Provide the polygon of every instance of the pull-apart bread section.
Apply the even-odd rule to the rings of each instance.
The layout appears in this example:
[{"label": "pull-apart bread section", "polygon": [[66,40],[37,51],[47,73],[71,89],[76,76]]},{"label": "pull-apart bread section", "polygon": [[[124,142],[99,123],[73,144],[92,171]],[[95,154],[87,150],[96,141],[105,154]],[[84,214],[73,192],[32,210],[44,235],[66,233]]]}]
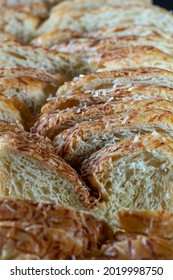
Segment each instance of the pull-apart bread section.
[{"label": "pull-apart bread section", "polygon": [[149,67],[141,68],[135,69],[129,69],[127,70],[123,69],[108,71],[96,72],[86,75],[81,75],[77,78],[76,78],[69,82],[64,83],[58,90],[56,94],[59,98],[62,95],[67,95],[84,92],[87,94],[93,91],[94,96],[100,95],[104,96],[108,94],[108,90],[113,90],[120,86],[127,86],[144,85],[148,84],[152,85],[159,85],[171,88],[173,88],[173,72],[165,69]]},{"label": "pull-apart bread section", "polygon": [[130,139],[111,145],[107,148],[101,150],[94,154],[87,160],[83,164],[82,168],[81,168],[83,176],[88,182],[94,191],[97,192],[100,199],[100,205],[97,207],[105,209],[105,217],[109,220],[113,222],[112,218],[116,211],[123,208],[134,209],[157,209],[172,211],[173,203],[173,179],[172,169],[173,161],[173,143],[171,139],[160,135],[151,134],[143,136],[137,137]]},{"label": "pull-apart bread section", "polygon": [[42,70],[52,74],[56,74],[60,73],[70,78],[77,76],[80,73],[87,73],[88,69],[87,65],[80,59],[72,55],[39,47],[33,47],[35,46],[21,44],[16,41],[7,41],[0,46],[0,68],[16,68],[23,67],[28,68],[26,67]]},{"label": "pull-apart bread section", "polygon": [[[95,218],[89,213],[82,211],[77,211],[71,208],[67,208],[53,204],[43,204],[25,200],[5,198],[0,200],[0,225],[1,247],[5,254],[1,255],[1,259],[26,259],[30,256],[31,259],[55,259],[78,258],[85,254],[89,251],[99,249],[102,244],[113,238],[113,233],[108,224]],[[5,233],[8,233],[8,240],[5,236]]]},{"label": "pull-apart bread section", "polygon": [[[154,131],[167,135],[172,136],[173,128],[173,119],[172,108],[170,112],[165,102],[163,102],[166,105],[166,108],[163,104],[163,109],[160,109],[162,102],[157,102],[153,104],[148,101],[148,106],[144,111],[140,110],[142,103],[136,102],[136,111],[130,104],[124,107],[127,111],[120,113],[115,113],[109,116],[103,117],[99,119],[91,121],[85,121],[75,125],[71,128],[67,129],[60,133],[54,138],[53,143],[56,149],[56,152],[72,165],[76,167],[80,165],[82,161],[86,159],[93,153],[97,151],[107,145],[108,146],[112,143],[118,142],[124,139],[128,139],[131,137],[137,137],[141,134],[151,133]],[[172,107],[172,103],[170,103],[170,108]]]},{"label": "pull-apart bread section", "polygon": [[88,189],[78,175],[76,171],[71,168],[64,160],[55,155],[53,147],[49,141],[33,134],[32,135],[18,128],[14,125],[1,121],[0,124],[0,140],[1,146],[0,153],[1,187],[0,196],[9,196],[20,197],[37,201],[52,202],[76,208],[83,208],[90,205],[91,198]]},{"label": "pull-apart bread section", "polygon": [[[90,121],[95,120],[109,116],[113,115],[116,113],[120,113],[124,111],[129,111],[142,108],[149,109],[153,109],[157,108],[162,109],[169,111],[173,114],[173,104],[172,102],[160,99],[156,99],[152,98],[148,99],[147,98],[143,100],[130,100],[122,102],[121,101],[113,102],[107,102],[103,104],[96,105],[90,106],[77,107],[69,108],[65,110],[58,110],[46,113],[40,116],[35,124],[35,128],[32,130],[40,133],[40,134],[49,138],[54,138],[56,135],[64,130],[69,128],[84,121]],[[173,89],[172,92],[173,94]]]},{"label": "pull-apart bread section", "polygon": [[147,25],[152,25],[157,27],[161,30],[172,33],[173,18],[171,13],[167,12],[163,9],[154,6],[148,7],[141,7],[136,5],[134,6],[132,5],[124,7],[114,7],[110,5],[105,5],[97,9],[88,9],[88,10],[84,8],[72,9],[66,13],[59,13],[58,10],[54,12],[54,10],[50,13],[49,17],[40,27],[37,31],[38,35],[45,32],[57,29],[69,29],[74,30],[78,32],[85,33],[96,31],[103,28],[109,28],[119,26],[125,26],[142,24]]}]

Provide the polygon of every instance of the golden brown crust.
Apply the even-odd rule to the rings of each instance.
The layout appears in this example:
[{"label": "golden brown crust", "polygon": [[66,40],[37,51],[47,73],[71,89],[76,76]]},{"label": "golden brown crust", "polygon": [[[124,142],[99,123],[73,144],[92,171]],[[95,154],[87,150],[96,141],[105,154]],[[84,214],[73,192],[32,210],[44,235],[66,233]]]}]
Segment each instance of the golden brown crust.
[{"label": "golden brown crust", "polygon": [[72,208],[66,208],[60,205],[38,203],[31,201],[19,199],[6,198],[0,200],[0,224],[3,224],[3,222],[13,222],[16,226],[21,224],[29,226],[30,225],[40,225],[51,228],[62,230],[78,240],[80,240],[83,245],[86,249],[95,249],[105,242],[109,239],[113,238],[113,233],[109,226],[105,222],[97,220],[92,214],[82,211],[77,211]]},{"label": "golden brown crust", "polygon": [[21,224],[17,226],[12,225],[8,224],[9,225],[0,225],[0,249],[0,260],[18,260],[22,259],[24,260],[29,259],[38,260],[43,259],[47,260],[62,259],[72,259],[76,256],[82,255],[84,250],[81,242],[72,237],[62,230],[45,227],[41,225],[29,225],[29,227]]},{"label": "golden brown crust", "polygon": [[111,71],[99,72],[93,73],[85,76],[81,76],[77,79],[66,83],[58,89],[57,94],[58,97],[62,95],[67,95],[82,92],[93,91],[94,95],[94,89],[99,96],[99,91],[95,90],[103,89],[103,96],[105,91],[106,94],[106,88],[115,88],[122,85],[128,85],[151,84],[155,84],[164,85],[168,87],[173,87],[173,72],[164,69],[158,68],[149,68],[145,67],[145,68],[122,70]]},{"label": "golden brown crust", "polygon": [[18,125],[22,127],[23,125],[23,121],[22,117],[20,113],[14,105],[14,103],[10,100],[4,96],[0,94],[0,119],[6,121],[17,124]]},{"label": "golden brown crust", "polygon": [[134,46],[152,46],[170,55],[173,55],[172,45],[173,43],[173,39],[171,38],[167,39],[162,36],[159,34],[151,34],[143,36],[139,34],[140,35],[129,36],[115,37],[97,40],[99,39],[95,38],[85,38],[73,39],[68,42],[63,42],[65,43],[58,44],[58,46],[54,45],[53,48],[63,52],[66,52],[71,53],[84,58],[89,58],[90,56],[99,54],[99,57],[102,52],[107,52],[112,51],[117,48],[123,47]]},{"label": "golden brown crust", "polygon": [[106,102],[105,104],[89,106],[89,107],[86,106],[77,108],[73,108],[60,111],[58,110],[45,113],[40,115],[36,123],[35,123],[33,131],[37,132],[43,135],[53,139],[56,135],[64,130],[69,128],[84,121],[90,121],[106,117],[106,116],[110,116],[116,113],[120,113],[125,111],[129,111],[136,110],[142,108],[149,109],[153,109],[157,108],[167,110],[165,111],[173,112],[173,104],[172,102],[156,99],[145,99],[143,100],[130,100],[122,102],[121,101],[113,102]]},{"label": "golden brown crust", "polygon": [[153,211],[148,209],[146,210],[119,210],[117,213],[115,220],[116,225],[120,228],[127,231],[127,232],[145,234],[152,236],[158,236],[162,238],[171,239],[173,239],[173,234],[172,230],[173,224],[173,215],[164,211]]},{"label": "golden brown crust", "polygon": [[125,234],[121,236],[122,240],[117,242],[111,243],[107,245],[103,245],[101,249],[92,257],[90,256],[91,259],[118,260],[168,260],[173,259],[173,255],[172,242],[168,240],[155,236],[150,237],[143,235],[136,235]]},{"label": "golden brown crust", "polygon": [[140,45],[138,46],[130,46],[117,48],[113,50],[104,51],[94,55],[91,55],[88,60],[88,64],[90,65],[92,71],[101,70],[101,69],[106,70],[110,70],[127,69],[145,67],[158,67],[171,71],[173,71],[173,66],[172,68],[173,61],[172,56],[170,56],[156,48],[151,46]]}]

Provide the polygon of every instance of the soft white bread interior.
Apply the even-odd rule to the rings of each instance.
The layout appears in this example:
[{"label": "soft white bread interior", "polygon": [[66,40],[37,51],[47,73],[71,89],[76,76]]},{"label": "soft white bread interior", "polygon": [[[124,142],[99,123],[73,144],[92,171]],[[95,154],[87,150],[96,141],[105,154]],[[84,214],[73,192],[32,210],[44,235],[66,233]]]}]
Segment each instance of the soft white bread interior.
[{"label": "soft white bread interior", "polygon": [[18,197],[35,200],[39,202],[43,201],[46,202],[55,202],[62,205],[71,206],[75,208],[83,208],[88,205],[90,205],[90,197],[88,189],[78,175],[76,171],[71,168],[64,160],[55,155],[53,147],[49,141],[41,137],[28,133],[14,125],[1,121],[0,124],[0,141],[1,145],[0,152],[0,168],[1,172],[0,189],[0,193],[1,197],[7,196]]},{"label": "soft white bread interior", "polygon": [[173,141],[169,138],[154,133],[125,140],[101,150],[94,154],[87,160],[83,164],[82,168],[81,168],[83,176],[93,189],[93,191],[98,192],[100,199],[100,204],[98,208],[103,208],[105,212],[105,216],[108,220],[112,220],[112,218],[118,209],[159,209],[171,212],[173,205],[173,176],[172,172],[173,158]]},{"label": "soft white bread interior", "polygon": [[16,41],[6,41],[5,43],[0,45],[0,67],[7,68],[15,68],[26,67],[33,68],[48,72],[52,74],[56,74],[60,73],[66,76],[73,77],[77,76],[80,73],[84,73],[88,72],[88,68],[86,64],[80,59],[72,55],[55,51],[53,51],[39,47],[33,47],[35,46],[21,44]]},{"label": "soft white bread interior", "polygon": [[17,8],[12,8],[5,9],[1,9],[0,14],[0,29],[5,32],[8,32],[15,36],[16,39],[23,42],[28,42],[33,38],[37,28],[38,28],[42,21],[40,17],[28,12],[22,11],[15,9]]},{"label": "soft white bread interior", "polygon": [[112,115],[103,117],[97,120],[89,121],[82,122],[60,133],[54,138],[53,143],[56,149],[56,153],[64,158],[68,162],[72,165],[79,168],[81,162],[88,158],[91,154],[106,146],[108,146],[112,143],[116,143],[124,139],[128,139],[135,136],[138,141],[139,135],[143,135],[155,131],[163,134],[172,137],[173,133],[173,113],[164,109],[160,109],[160,103],[158,109],[156,104],[156,107],[152,109],[148,108],[141,110],[141,106],[136,106],[135,111],[133,107],[128,111],[121,113],[116,113]]},{"label": "soft white bread interior", "polygon": [[93,91],[93,95],[99,95],[99,89],[100,91],[100,96],[102,93],[103,96],[109,94],[108,90],[115,89],[120,86],[132,86],[144,84],[149,84],[165,86],[173,89],[173,72],[169,71],[165,69],[157,68],[149,68],[145,67],[143,68],[133,69],[123,70],[125,69],[120,70],[110,71],[95,72],[87,75],[81,75],[77,78],[71,81],[66,83],[59,88],[57,92],[56,96],[67,95],[82,92],[86,92],[86,94]]}]

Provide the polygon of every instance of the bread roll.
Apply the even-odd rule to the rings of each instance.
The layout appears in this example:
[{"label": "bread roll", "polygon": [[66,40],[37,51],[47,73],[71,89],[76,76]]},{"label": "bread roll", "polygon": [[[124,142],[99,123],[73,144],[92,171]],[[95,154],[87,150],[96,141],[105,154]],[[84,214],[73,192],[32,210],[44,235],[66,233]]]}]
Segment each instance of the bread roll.
[{"label": "bread roll", "polygon": [[124,111],[128,111],[135,110],[142,108],[149,109],[153,109],[157,108],[166,110],[173,113],[173,102],[163,100],[155,99],[146,99],[142,100],[129,100],[125,102],[106,102],[105,104],[95,105],[87,107],[87,106],[68,109],[60,111],[58,110],[53,110],[47,113],[41,114],[34,126],[34,130],[42,135],[52,138],[62,131],[71,127],[78,123],[78,124],[84,121],[89,121],[98,119],[110,116],[116,113],[120,113]]},{"label": "bread roll", "polygon": [[[93,153],[106,146],[108,146],[112,143],[116,143],[124,139],[129,139],[130,137],[134,137],[138,138],[140,134],[143,135],[155,131],[163,134],[172,137],[173,121],[173,114],[164,109],[157,108],[157,104],[155,109],[150,108],[141,110],[141,106],[134,108],[137,110],[133,110],[133,106],[130,111],[128,111],[121,113],[116,113],[112,115],[95,120],[82,122],[60,133],[54,138],[53,143],[56,149],[56,153],[65,159],[69,163],[76,168],[80,166],[81,162],[89,157]],[[159,106],[162,104],[160,102]]]},{"label": "bread roll", "polygon": [[0,124],[0,136],[1,148],[0,152],[1,154],[0,167],[1,171],[0,192],[1,197],[9,196],[10,197],[19,197],[34,200],[40,202],[55,202],[55,203],[73,207],[78,209],[90,205],[91,199],[88,190],[76,172],[62,159],[56,156],[53,148],[49,141],[35,135],[27,133],[21,129],[18,128],[14,125],[1,121]]},{"label": "bread roll", "polygon": [[154,133],[122,141],[116,144],[111,145],[107,148],[105,148],[92,155],[89,159],[84,162],[82,168],[81,168],[83,176],[95,193],[97,191],[100,198],[100,204],[98,205],[98,209],[104,209],[106,219],[111,221],[117,210],[122,209],[147,209],[156,210],[154,209],[165,210],[171,213],[173,205],[172,171],[173,157],[173,143],[171,139]]},{"label": "bread roll", "polygon": [[[145,85],[148,84],[159,85],[168,87],[173,88],[173,72],[164,69],[158,68],[149,68],[145,67],[145,68],[132,69],[124,70],[108,71],[98,72],[87,75],[81,75],[77,78],[70,82],[66,83],[59,88],[57,92],[56,96],[67,95],[82,92],[87,92],[93,91],[93,94],[97,95],[103,94],[101,95],[103,96],[108,94],[108,90],[115,89],[120,86],[124,85],[125,86]],[[100,94],[99,94],[99,90],[101,90]]]},{"label": "bread roll", "polygon": [[0,67],[9,68],[15,68],[26,67],[33,68],[48,72],[52,74],[56,74],[60,73],[66,76],[73,77],[83,72],[84,73],[88,72],[88,69],[85,63],[78,58],[69,54],[61,53],[56,51],[52,51],[39,47],[38,48],[30,45],[26,45],[16,42],[12,41],[8,41],[0,45]]}]

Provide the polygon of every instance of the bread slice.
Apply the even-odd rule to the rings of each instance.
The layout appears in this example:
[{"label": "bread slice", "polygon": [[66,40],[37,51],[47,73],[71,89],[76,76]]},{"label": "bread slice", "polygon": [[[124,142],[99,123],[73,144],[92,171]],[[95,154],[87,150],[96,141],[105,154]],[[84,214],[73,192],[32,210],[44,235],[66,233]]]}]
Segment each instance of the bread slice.
[{"label": "bread slice", "polygon": [[75,208],[84,208],[90,204],[90,197],[88,189],[79,177],[76,171],[71,168],[64,160],[55,155],[53,147],[49,141],[41,137],[28,133],[23,130],[18,128],[14,125],[1,121],[0,124],[0,141],[1,145],[0,154],[0,168],[1,172],[0,191],[1,197],[19,197],[34,200],[40,202],[53,202]]},{"label": "bread slice", "polygon": [[127,25],[129,26],[123,25],[122,25],[110,28],[104,28],[94,32],[89,33],[88,35],[95,38],[99,40],[101,39],[105,39],[114,37],[133,36],[139,36],[143,37],[150,35],[150,36],[155,35],[153,36],[158,35],[166,39],[172,39],[172,32],[166,32],[166,30],[164,30],[164,31],[157,27],[157,26],[149,24],[138,24],[134,25],[132,24]]},{"label": "bread slice", "polygon": [[153,84],[154,85],[149,85],[127,86],[120,86],[122,87],[117,86],[114,90],[105,89],[92,91],[82,92],[72,94],[64,96],[59,97],[49,98],[47,103],[41,108],[41,115],[51,113],[55,111],[69,110],[73,109],[75,111],[78,107],[79,111],[81,107],[86,107],[94,105],[103,104],[110,102],[122,102],[130,100],[141,99],[139,100],[147,99],[151,99],[153,98],[167,100],[173,102],[172,88],[167,87]]},{"label": "bread slice", "polygon": [[9,121],[7,122],[18,124],[16,125],[23,126],[23,120],[20,113],[16,108],[11,100],[8,99],[4,96],[0,94],[0,120]]},{"label": "bread slice", "polygon": [[18,10],[15,8],[9,7],[11,8],[6,9],[2,9],[0,13],[0,29],[5,32],[8,32],[15,36],[17,40],[24,42],[28,42],[33,38],[37,28],[38,28],[42,21],[41,18],[31,13],[26,12]]},{"label": "bread slice", "polygon": [[[137,234],[121,234],[121,239],[111,243],[102,246],[100,250],[97,251],[92,254],[90,254],[89,259],[106,260],[172,260],[173,258],[172,239],[171,241],[157,236],[149,236]],[[139,269],[138,267],[136,271]]]},{"label": "bread slice", "polygon": [[173,203],[173,184],[172,180],[173,148],[173,143],[172,139],[154,133],[142,136],[124,140],[116,144],[111,145],[107,148],[105,148],[92,155],[89,159],[84,162],[81,170],[84,178],[92,188],[94,192],[98,192],[100,199],[99,209],[104,208],[105,212],[105,217],[110,221],[118,209],[144,209],[172,211]]},{"label": "bread slice", "polygon": [[145,234],[151,236],[158,236],[162,238],[171,239],[173,239],[173,234],[172,230],[173,224],[173,215],[164,211],[155,211],[148,209],[146,210],[120,210],[118,211],[116,216],[114,219],[115,223],[119,228],[123,229],[128,232],[134,233]]},{"label": "bread slice", "polygon": [[173,121],[173,117],[172,112],[168,112],[167,110],[158,108],[156,104],[155,109],[149,109],[147,108],[142,110],[140,105],[135,108],[132,107],[130,111],[122,112],[124,113],[116,113],[112,115],[95,120],[82,122],[60,133],[54,138],[53,143],[56,149],[56,153],[65,159],[69,163],[79,169],[81,162],[88,158],[91,154],[106,146],[108,146],[113,143],[116,143],[124,139],[128,139],[135,136],[137,140],[140,134],[143,135],[155,131],[163,134],[172,137]]},{"label": "bread slice", "polygon": [[56,135],[64,130],[69,128],[84,121],[90,121],[95,120],[109,116],[119,113],[126,111],[136,110],[142,108],[149,109],[153,109],[157,108],[165,110],[173,113],[173,102],[163,100],[155,99],[146,99],[142,100],[129,100],[124,102],[118,101],[120,102],[106,102],[105,104],[95,105],[87,107],[87,106],[68,109],[60,111],[58,110],[46,113],[40,115],[36,122],[34,127],[34,131],[38,132],[40,134],[48,137],[49,138],[54,138]]},{"label": "bread slice", "polygon": [[47,20],[43,23],[37,31],[38,34],[57,29],[69,29],[77,31],[82,33],[96,31],[103,28],[110,28],[122,25],[124,26],[135,25],[152,25],[162,30],[172,34],[173,17],[170,13],[163,9],[155,6],[149,7],[128,6],[124,7],[114,7],[110,5],[105,5],[100,8],[96,9],[88,9],[88,12],[85,8],[77,9],[73,9],[65,13],[52,12]]},{"label": "bread slice", "polygon": [[59,88],[56,95],[58,96],[64,95],[68,95],[81,92],[89,93],[93,91],[93,95],[102,95],[103,96],[109,94],[108,90],[116,89],[117,87],[125,85],[132,86],[144,84],[149,84],[165,86],[173,89],[173,72],[169,71],[165,69],[157,68],[151,68],[143,67],[145,68],[131,69],[125,70],[107,71],[92,73],[88,75],[80,75],[79,78],[76,78],[72,81],[66,83]]},{"label": "bread slice", "polygon": [[53,74],[59,73],[69,77],[73,77],[81,73],[85,73],[89,71],[85,63],[78,58],[69,54],[62,53],[57,51],[52,51],[39,47],[38,48],[30,45],[26,45],[18,43],[19,42],[10,41],[0,45],[0,67],[7,68],[15,68],[26,67],[33,68],[46,71]]},{"label": "bread slice", "polygon": [[85,250],[91,250],[98,249],[100,246],[102,244],[109,240],[113,239],[113,232],[107,223],[103,221],[96,219],[92,214],[82,211],[76,211],[75,209],[63,207],[62,205],[48,204],[39,203],[31,201],[20,199],[5,198],[0,200],[0,225],[4,222],[12,222],[16,225],[43,225],[41,226],[62,230],[67,233],[72,237],[81,242]]},{"label": "bread slice", "polygon": [[74,39],[67,43],[66,42],[54,47],[54,49],[56,49],[63,52],[66,52],[78,55],[78,56],[86,58],[99,53],[99,55],[103,52],[108,52],[120,47],[137,46],[152,46],[170,55],[173,55],[173,49],[172,47],[173,43],[173,39],[171,38],[167,39],[160,35],[156,34],[152,34],[148,35],[148,34],[144,36],[138,35],[132,36],[114,37],[106,39],[101,39],[101,40],[90,38],[84,38]]},{"label": "bread slice", "polygon": [[104,51],[94,55],[91,55],[89,59],[87,60],[92,72],[96,71],[97,70],[103,71],[112,70],[125,69],[145,67],[156,67],[172,71],[173,69],[172,65],[173,63],[173,57],[165,53],[154,47],[150,46],[144,46],[138,45],[140,46],[134,46],[122,47],[109,51]]}]

